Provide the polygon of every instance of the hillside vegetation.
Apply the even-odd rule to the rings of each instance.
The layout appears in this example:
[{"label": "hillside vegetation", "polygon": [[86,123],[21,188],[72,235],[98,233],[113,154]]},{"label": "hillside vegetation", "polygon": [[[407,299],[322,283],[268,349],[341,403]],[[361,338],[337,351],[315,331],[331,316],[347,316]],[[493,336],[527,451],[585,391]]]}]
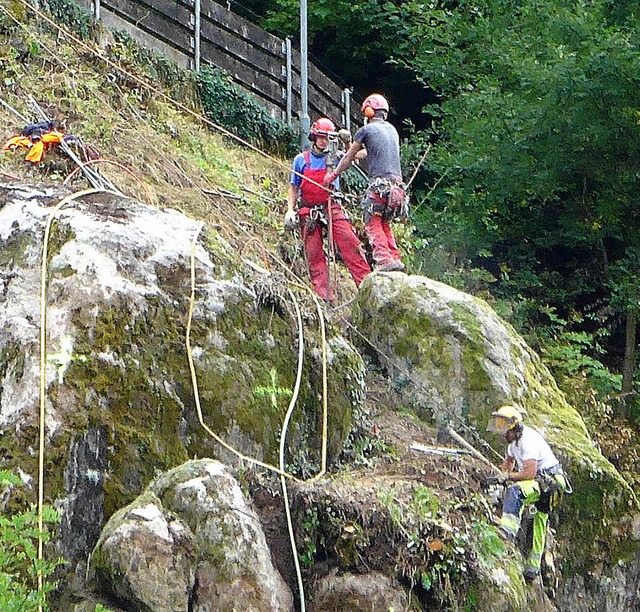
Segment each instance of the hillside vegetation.
[{"label": "hillside vegetation", "polygon": [[[230,241],[248,242],[252,237],[271,245],[277,240],[288,175],[288,162],[229,137],[225,129],[208,119],[203,111],[198,91],[200,83],[193,74],[179,69],[160,57],[141,49],[125,36],[99,31],[99,46],[94,41],[86,45],[68,38],[18,3],[13,3],[13,13],[3,6],[0,15],[0,61],[2,65],[3,101],[29,122],[43,121],[29,103],[31,95],[59,130],[80,138],[84,147],[74,147],[82,159],[88,156],[107,160],[94,166],[119,188],[132,197],[164,207],[173,207],[219,228]],[[1,168],[6,179],[64,182],[76,165],[59,151],[47,152],[41,164],[34,166],[24,161],[24,151],[2,153]],[[0,113],[5,139],[21,131],[26,123],[3,104]],[[82,176],[69,179],[70,188],[77,189],[88,185]],[[246,249],[258,251],[255,242]]]},{"label": "hillside vegetation", "polygon": [[[198,78],[139,48],[126,37],[103,32],[79,13],[57,11],[73,22],[76,40],[72,40],[18,0],[0,6],[0,58],[4,105],[0,107],[4,137],[18,133],[26,123],[40,120],[29,103],[31,96],[60,129],[81,139],[74,147],[80,156],[98,160],[95,167],[133,199],[150,202],[160,208],[177,208],[226,240],[242,258],[285,275],[294,270],[300,282],[307,282],[298,238],[282,233],[283,202],[288,180],[291,135],[269,122],[244,123],[242,139],[231,135],[232,125],[219,123],[226,116],[237,123],[246,100],[216,72]],[[365,419],[359,424],[361,437],[352,440],[346,455],[362,468],[363,480],[386,477],[394,483],[400,470],[412,484],[419,525],[410,534],[429,547],[430,565],[418,579],[433,606],[445,601],[453,607],[464,587],[465,557],[462,539],[489,541],[488,556],[502,558],[506,548],[484,521],[478,534],[464,518],[467,508],[460,505],[473,491],[474,513],[486,510],[471,460],[416,457],[407,449],[417,435],[436,444],[436,432],[422,423],[416,424],[394,409],[404,409],[389,382],[376,370],[367,400],[367,415],[380,408],[379,422],[386,430],[383,438],[371,433],[372,424]],[[578,376],[564,381],[573,403],[581,402],[586,420],[598,430],[597,441],[630,483],[638,477],[633,428],[616,423],[612,412]],[[76,165],[58,151],[50,150],[36,167],[24,161],[24,151],[3,152],[0,163],[3,182],[59,185],[67,180],[70,189],[85,189],[88,184],[81,175],[71,176]],[[438,565],[441,539],[430,540],[420,531],[438,511],[448,519],[440,526],[442,539],[449,538],[462,547]],[[422,246],[409,227],[399,231],[405,252],[410,255]],[[405,548],[405,576],[415,580],[414,553],[403,539],[398,539]],[[331,510],[337,502],[328,498],[323,524],[309,529],[310,534],[332,529]],[[337,532],[329,535],[345,546],[345,559],[352,548],[357,553],[360,542]],[[392,517],[396,510],[392,486],[379,501]],[[339,281],[339,297],[346,302],[352,295],[351,283]],[[204,96],[208,83],[222,104],[210,106]],[[426,486],[442,487],[440,502],[422,488]],[[384,542],[386,523],[371,532]],[[458,531],[450,538],[449,511]],[[353,503],[351,493],[339,497],[347,507]],[[308,553],[312,564],[316,541],[310,540]],[[386,550],[380,549],[380,559],[388,563]],[[337,549],[326,546],[326,555],[334,554]],[[393,382],[400,388],[408,383],[399,379]],[[451,487],[450,481],[460,481],[460,487]],[[360,558],[347,560],[358,566]],[[375,511],[372,522],[383,514]],[[399,520],[400,532],[407,521]],[[318,537],[318,549],[325,541]]]},{"label": "hillside vegetation", "polygon": [[[3,86],[0,113],[5,138],[20,132],[25,123],[6,104],[30,122],[42,120],[29,104],[30,95],[63,132],[79,137],[86,147],[78,153],[107,160],[98,169],[130,196],[159,206],[176,208],[212,227],[244,254],[266,267],[287,273],[292,269],[303,281],[307,281],[300,243],[295,236],[281,232],[291,153],[295,151],[295,135],[283,125],[275,122],[221,73],[207,71],[199,77],[136,45],[126,35],[110,33],[95,25],[89,16],[67,0],[49,0],[50,13],[38,13],[20,0],[0,5],[0,60]],[[526,300],[494,299],[486,289],[486,276],[465,273],[453,257],[443,270],[440,242],[422,238],[420,216],[428,212],[419,190],[413,220],[419,225],[397,227],[399,241],[414,271],[447,282],[482,296],[521,331],[524,327],[529,344],[539,349],[562,387],[579,407],[605,455],[634,482],[638,479],[640,459],[638,433],[632,422],[616,418],[616,403],[601,393],[603,389],[615,394],[615,376],[590,356],[595,340],[591,335],[571,332],[566,321],[555,317],[552,307],[545,311],[555,322],[552,327],[532,328],[533,319],[521,316]],[[52,150],[37,167],[23,161],[24,152],[2,152],[0,170],[5,178],[37,182],[44,180],[62,183],[76,167],[73,161]],[[352,294],[352,286],[338,266],[338,295],[347,300]],[[405,142],[404,158],[417,157],[423,151]],[[88,183],[77,175],[69,182],[72,189],[85,188]],[[424,260],[425,249],[433,258]]]}]

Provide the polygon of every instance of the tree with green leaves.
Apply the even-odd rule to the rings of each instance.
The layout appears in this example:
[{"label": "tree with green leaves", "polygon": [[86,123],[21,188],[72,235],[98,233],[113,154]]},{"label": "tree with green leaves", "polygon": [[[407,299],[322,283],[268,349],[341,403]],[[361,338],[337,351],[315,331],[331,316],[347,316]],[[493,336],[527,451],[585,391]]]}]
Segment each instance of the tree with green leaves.
[{"label": "tree with green leaves", "polygon": [[550,0],[519,2],[485,0],[473,2],[407,2],[389,11],[404,27],[394,57],[440,94],[438,141],[430,160],[431,171],[442,180],[428,197],[433,228],[438,230],[429,237],[467,261],[489,265],[495,273],[494,294],[512,299],[525,298],[553,308],[567,319],[572,311],[599,312],[599,324],[615,327],[619,318],[634,321],[634,307],[625,288],[637,282],[637,269],[622,264],[629,249],[637,249],[640,236],[637,231],[640,195],[640,52],[637,46],[638,23],[629,4],[626,11],[606,1],[567,3]]},{"label": "tree with green leaves", "polygon": [[[415,269],[472,291],[483,287],[505,303],[520,331],[542,339],[557,356],[566,350],[568,370],[584,366],[604,394],[618,393],[621,389],[617,375],[606,375],[607,367],[624,372],[624,395],[633,397],[637,314],[632,290],[638,277],[628,255],[640,248],[636,229],[640,191],[638,160],[640,156],[640,66],[638,5],[629,1],[500,0],[318,0],[308,4],[311,49],[344,79],[388,94],[399,124],[423,93],[430,91],[434,102],[423,110],[433,127],[427,132],[416,128],[403,156],[406,167],[413,167],[429,141],[433,143],[427,165],[414,182],[414,248],[424,256],[415,262]],[[299,0],[270,0],[261,4],[262,26],[295,37],[298,32]]]}]

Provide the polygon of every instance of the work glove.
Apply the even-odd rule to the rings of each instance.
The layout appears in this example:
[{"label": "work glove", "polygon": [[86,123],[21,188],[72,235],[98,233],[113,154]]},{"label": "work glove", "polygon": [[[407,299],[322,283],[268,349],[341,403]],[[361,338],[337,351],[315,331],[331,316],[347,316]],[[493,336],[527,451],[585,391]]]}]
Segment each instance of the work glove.
[{"label": "work glove", "polygon": [[501,472],[497,477],[497,483],[500,484],[504,484],[508,482],[509,480],[509,472]]},{"label": "work glove", "polygon": [[294,231],[299,225],[299,221],[297,212],[293,210],[288,210],[286,214],[284,219],[285,229],[290,231]]},{"label": "work glove", "polygon": [[338,176],[335,171],[331,171],[333,172],[330,172],[325,175],[323,183],[324,183],[324,186],[328,186],[332,184],[338,177]]}]

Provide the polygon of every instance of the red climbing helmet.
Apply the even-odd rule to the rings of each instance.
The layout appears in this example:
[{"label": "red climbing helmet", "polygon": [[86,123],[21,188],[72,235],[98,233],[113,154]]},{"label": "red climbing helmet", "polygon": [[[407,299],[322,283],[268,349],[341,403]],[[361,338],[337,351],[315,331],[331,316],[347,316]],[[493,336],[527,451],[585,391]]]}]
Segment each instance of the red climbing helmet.
[{"label": "red climbing helmet", "polygon": [[385,97],[380,94],[375,93],[368,96],[364,101],[362,105],[361,111],[366,117],[370,118],[374,116],[376,110],[383,110],[389,113],[389,106],[388,102]]},{"label": "red climbing helmet", "polygon": [[322,117],[315,121],[311,127],[311,130],[309,136],[309,140],[313,142],[318,135],[322,135],[326,136],[328,132],[335,132],[336,128],[333,122],[330,119]]}]

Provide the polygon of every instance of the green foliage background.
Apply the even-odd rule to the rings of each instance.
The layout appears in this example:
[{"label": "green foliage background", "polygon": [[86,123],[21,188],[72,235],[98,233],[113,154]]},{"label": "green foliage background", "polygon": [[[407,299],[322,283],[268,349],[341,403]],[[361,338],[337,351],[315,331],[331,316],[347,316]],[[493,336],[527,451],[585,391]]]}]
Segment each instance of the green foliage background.
[{"label": "green foliage background", "polygon": [[271,118],[266,110],[255,99],[241,91],[224,71],[206,66],[198,75],[198,86],[202,104],[207,115],[211,120],[227,129],[236,135],[274,154],[285,157],[294,155],[297,151],[297,132],[282,122]]},{"label": "green foliage background", "polygon": [[[34,506],[24,510],[10,513],[3,511],[0,515],[0,609],[4,612],[26,612],[36,610],[41,606],[43,610],[47,610],[46,595],[55,588],[55,582],[51,579],[56,567],[63,562],[58,560],[52,562],[38,559],[38,515]],[[59,522],[59,514],[49,506],[44,506],[43,511],[43,522],[46,527],[41,537],[45,543],[50,539],[48,528]],[[5,490],[22,486],[20,479],[12,473],[0,470],[0,490]],[[43,589],[38,589],[38,573],[43,576]]]},{"label": "green foliage background", "polygon": [[[413,120],[405,122],[404,167],[413,168],[428,142],[433,144],[426,166],[419,171],[414,185],[412,269],[485,297],[545,355],[557,375],[586,375],[601,397],[614,402],[620,393],[625,346],[624,325],[640,308],[637,292],[639,235],[640,161],[640,17],[637,3],[627,1],[495,0],[363,0],[356,2],[318,0],[307,7],[311,46],[321,61],[349,82],[383,91],[396,109],[407,109],[407,95],[421,102],[421,92],[429,90],[432,101],[412,110],[414,121],[421,111],[428,128],[417,128]],[[297,0],[274,0],[259,2],[244,1],[265,28],[294,35],[299,20]],[[640,418],[636,384],[623,395],[633,417]]]}]

